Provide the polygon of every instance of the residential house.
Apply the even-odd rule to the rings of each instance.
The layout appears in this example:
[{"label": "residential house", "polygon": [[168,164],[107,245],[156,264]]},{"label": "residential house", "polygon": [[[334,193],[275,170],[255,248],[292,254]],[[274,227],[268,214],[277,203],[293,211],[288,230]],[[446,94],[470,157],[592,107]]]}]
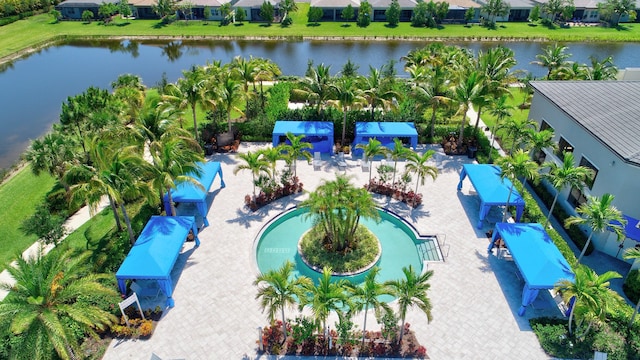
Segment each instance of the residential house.
[{"label": "residential house", "polygon": [[[575,213],[575,208],[586,201],[588,196],[601,196],[607,192],[615,196],[614,205],[624,214],[636,219],[640,219],[640,150],[640,81],[532,81],[531,85],[534,90],[529,119],[537,121],[540,129],[552,128],[559,148],[557,152],[544,150],[546,161],[554,161],[560,164],[562,151],[569,151],[574,153],[577,164],[592,169],[592,173],[587,182],[587,187],[582,190],[576,188],[563,190],[557,202],[568,211]],[[601,251],[620,258],[623,250],[636,245],[636,242],[628,239],[624,241],[622,250],[612,232],[594,236],[594,245]]]},{"label": "residential house", "polygon": [[78,20],[82,19],[82,13],[87,10],[91,11],[94,14],[93,18],[97,20],[100,6],[104,3],[112,3],[117,4],[120,0],[67,0],[62,2],[55,7],[62,14],[63,18],[68,19]]},{"label": "residential house", "polygon": [[352,20],[356,19],[358,15],[358,10],[360,6],[360,0],[311,0],[310,7],[315,7],[323,9],[323,14],[322,21],[342,21],[342,11],[350,4],[354,9],[354,17]]},{"label": "residential house", "polygon": [[251,21],[264,21],[260,16],[260,10],[264,2],[267,1],[273,5],[275,9],[275,13],[276,21],[278,21],[279,14],[278,7],[279,0],[240,0],[235,3],[234,8],[244,8],[246,15],[246,20]]},{"label": "residential house", "polygon": [[128,0],[129,5],[132,7],[132,14],[135,18],[140,19],[158,19],[161,17],[155,13],[153,9],[156,4],[157,6],[157,0]]}]

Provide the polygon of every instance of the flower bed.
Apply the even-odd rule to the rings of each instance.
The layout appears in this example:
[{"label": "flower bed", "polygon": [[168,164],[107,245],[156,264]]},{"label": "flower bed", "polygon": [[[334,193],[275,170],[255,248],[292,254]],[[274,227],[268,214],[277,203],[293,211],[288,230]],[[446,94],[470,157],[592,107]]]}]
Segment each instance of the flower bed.
[{"label": "flower bed", "polygon": [[416,193],[412,190],[406,191],[400,188],[378,180],[372,179],[370,183],[365,188],[370,192],[378,194],[387,196],[391,196],[392,198],[405,203],[410,206],[414,208],[419,207],[422,203],[422,194]]},{"label": "flower bed", "polygon": [[409,323],[405,323],[405,329],[404,336],[400,345],[390,336],[385,337],[382,331],[367,331],[364,346],[362,346],[362,332],[355,331],[347,338],[341,338],[336,330],[329,331],[328,335],[312,333],[304,331],[295,331],[299,328],[294,324],[287,323],[287,332],[288,336],[285,342],[281,321],[276,321],[273,325],[265,327],[262,334],[262,346],[258,349],[267,354],[275,355],[318,356],[344,356],[356,358],[360,356],[385,358],[392,357],[423,358],[428,358],[426,348],[418,343]]},{"label": "flower bed", "polygon": [[271,187],[267,190],[265,189],[261,190],[257,196],[245,195],[245,204],[251,211],[255,211],[268,204],[283,197],[302,192],[303,190],[303,183],[299,182],[298,177],[292,177],[290,181],[286,182],[280,186],[275,187]]},{"label": "flower bed", "polygon": [[129,326],[127,326],[124,316],[121,316],[119,324],[113,325],[111,327],[111,336],[115,338],[123,338],[146,339],[150,338],[157,325],[157,323],[160,319],[162,315],[162,311],[158,306],[154,311],[148,310],[144,310],[144,320],[140,315],[140,314],[137,310],[131,307],[125,310],[129,321]]}]

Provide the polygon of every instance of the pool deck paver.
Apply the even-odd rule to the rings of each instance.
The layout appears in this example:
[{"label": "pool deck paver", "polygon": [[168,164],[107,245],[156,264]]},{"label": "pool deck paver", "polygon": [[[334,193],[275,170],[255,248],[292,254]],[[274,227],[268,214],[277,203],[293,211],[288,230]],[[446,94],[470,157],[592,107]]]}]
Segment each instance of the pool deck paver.
[{"label": "pool deck paver", "polygon": [[[443,263],[429,263],[429,269],[434,271],[429,294],[433,307],[433,320],[429,325],[425,315],[414,309],[407,314],[407,320],[432,359],[547,359],[528,323],[531,317],[561,315],[548,294],[543,292],[522,318],[517,315],[523,283],[516,277],[516,264],[487,253],[488,240],[484,234],[491,226],[486,221],[483,230],[476,229],[479,201],[476,195],[468,193],[472,186],[466,180],[461,192],[456,191],[461,165],[472,161],[466,157],[445,157],[443,169],[435,182],[428,178],[418,191],[424,194],[424,204],[414,211],[402,204],[376,197],[378,202],[403,216],[423,234],[446,233],[447,259]],[[219,179],[210,188],[212,201],[208,216],[210,224],[199,234],[202,245],[198,248],[187,242],[173,272],[176,279],[174,293],[175,307],[167,311],[149,340],[113,340],[103,359],[150,359],[153,353],[162,359],[247,359],[268,358],[257,354],[258,327],[267,325],[266,318],[255,299],[256,287],[252,284],[258,272],[254,257],[254,240],[265,222],[283,210],[298,203],[307,194],[301,194],[285,199],[252,213],[243,207],[244,196],[252,190],[251,175],[246,171],[233,176],[233,169],[239,162],[235,154],[213,154],[208,160],[221,162],[227,188],[220,189]],[[323,155],[324,165],[317,171],[303,160],[298,162],[298,175],[307,191],[315,189],[322,179],[332,179],[339,169],[328,155]],[[349,156],[347,172],[356,184],[364,184],[369,176]],[[245,152],[267,144],[242,144],[240,151]],[[380,328],[369,315],[368,330]],[[353,320],[361,328],[363,317],[362,313]],[[494,211],[488,218],[500,219],[500,214]],[[296,310],[287,310],[287,317],[295,317]],[[328,323],[333,325],[336,320],[334,316]]]}]

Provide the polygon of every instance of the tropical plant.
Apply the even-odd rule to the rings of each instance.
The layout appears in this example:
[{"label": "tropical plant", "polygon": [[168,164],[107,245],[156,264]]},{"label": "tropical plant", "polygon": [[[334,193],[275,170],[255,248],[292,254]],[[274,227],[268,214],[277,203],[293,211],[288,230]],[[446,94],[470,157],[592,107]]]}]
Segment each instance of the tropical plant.
[{"label": "tropical plant", "polygon": [[332,99],[328,103],[341,109],[343,113],[341,145],[345,145],[345,143],[347,116],[348,111],[367,102],[362,91],[359,86],[359,79],[348,77],[339,77],[334,83],[330,84],[331,94]]},{"label": "tropical plant", "polygon": [[234,175],[243,170],[248,170],[252,173],[253,194],[255,198],[256,181],[262,172],[269,174],[270,170],[269,164],[264,158],[262,153],[258,151],[254,152],[249,151],[246,153],[240,153],[238,157],[246,163],[237,165],[233,171]]},{"label": "tropical plant", "polygon": [[311,153],[307,149],[311,150],[313,147],[312,143],[302,141],[305,136],[303,135],[299,135],[297,136],[290,132],[287,132],[286,136],[288,140],[288,144],[282,145],[282,151],[285,155],[285,160],[293,170],[294,177],[298,176],[297,175],[297,160],[302,157],[308,161],[311,161],[312,157]]},{"label": "tropical plant", "polygon": [[175,14],[176,8],[176,0],[157,0],[155,5],[152,6],[153,12],[157,14],[161,18],[163,22],[168,22],[171,15]]},{"label": "tropical plant", "polygon": [[539,177],[538,168],[538,164],[530,159],[528,154],[521,149],[520,149],[513,154],[499,159],[497,163],[501,166],[500,175],[501,179],[507,178],[511,181],[511,185],[509,191],[502,220],[502,222],[506,222],[508,209],[515,183],[519,178],[535,180]]},{"label": "tropical plant", "polygon": [[401,279],[388,281],[386,284],[390,289],[393,296],[397,298],[398,308],[398,313],[401,320],[400,335],[399,333],[398,343],[401,344],[404,333],[407,310],[411,307],[415,306],[423,312],[427,317],[428,322],[432,322],[432,306],[427,293],[430,288],[429,281],[433,274],[432,270],[425,271],[421,274],[416,273],[412,265],[402,268],[405,278]]},{"label": "tropical plant", "polygon": [[304,289],[312,286],[312,282],[309,278],[302,276],[294,278],[293,273],[295,266],[290,261],[286,261],[281,267],[259,275],[253,283],[258,289],[255,299],[261,299],[261,306],[263,310],[267,310],[269,321],[273,322],[275,318],[277,311],[281,311],[284,336],[286,341],[287,336],[285,312],[284,311],[286,307],[293,307],[296,303],[297,299],[301,299]]},{"label": "tropical plant", "polygon": [[367,27],[370,25],[372,16],[373,14],[373,9],[371,5],[368,1],[365,0],[360,2],[360,6],[358,11],[357,20],[357,25],[360,27]]},{"label": "tropical plant", "polygon": [[282,0],[278,3],[278,7],[283,14],[282,18],[282,22],[285,22],[290,12],[296,12],[298,9],[298,7],[295,1],[296,0]]},{"label": "tropical plant", "polygon": [[46,135],[41,139],[34,140],[24,156],[31,164],[31,171],[37,176],[42,172],[46,172],[55,177],[64,188],[68,194],[70,188],[64,177],[67,170],[76,161],[76,144],[73,138],[65,135],[59,131],[55,131]]},{"label": "tropical plant", "polygon": [[585,66],[584,76],[586,80],[615,80],[618,73],[618,68],[613,64],[613,59],[610,55],[601,61],[595,56],[590,56],[589,58],[592,66]]},{"label": "tropical plant", "polygon": [[563,162],[562,166],[558,166],[554,161],[547,162],[542,166],[549,168],[549,172],[543,176],[552,186],[557,191],[548,213],[543,227],[546,229],[547,225],[555,207],[560,192],[566,187],[575,188],[582,190],[585,186],[585,182],[591,170],[588,168],[581,166],[575,166],[575,160],[572,152],[563,152]]},{"label": "tropical plant", "polygon": [[370,307],[374,310],[376,318],[380,317],[383,310],[386,313],[392,311],[388,304],[380,299],[381,296],[391,294],[389,287],[383,283],[379,283],[376,279],[381,269],[376,266],[372,268],[366,276],[364,281],[360,286],[354,285],[350,283],[346,285],[347,289],[355,310],[360,311],[364,311],[364,321],[362,331],[362,344],[363,348],[366,335],[367,314]]},{"label": "tropical plant", "polygon": [[292,91],[297,97],[304,98],[312,104],[315,104],[318,112],[320,112],[323,108],[324,104],[330,95],[330,84],[331,82],[330,67],[323,64],[314,67],[310,64],[305,77],[299,81],[300,88],[296,89]]},{"label": "tropical plant", "polygon": [[428,161],[432,158],[435,153],[435,150],[428,150],[421,155],[416,152],[412,152],[408,158],[408,162],[405,168],[408,171],[415,173],[417,177],[416,182],[416,188],[415,193],[418,194],[418,185],[420,184],[424,185],[425,179],[428,175],[435,181],[438,175],[437,167],[428,165]]},{"label": "tropical plant", "polygon": [[182,110],[189,108],[192,113],[194,128],[194,138],[198,141],[198,128],[196,112],[196,108],[198,104],[204,104],[205,99],[204,95],[206,87],[206,80],[204,70],[200,67],[193,66],[189,71],[183,71],[183,78],[181,78],[175,83],[169,84],[163,96],[163,100],[177,109]]},{"label": "tropical plant", "polygon": [[82,20],[86,23],[90,23],[94,18],[95,17],[94,13],[90,10],[84,10],[81,15]]},{"label": "tropical plant", "polygon": [[400,19],[401,9],[398,0],[392,0],[389,5],[389,6],[385,11],[385,16],[390,27],[396,27],[399,23]]},{"label": "tropical plant", "polygon": [[259,14],[260,18],[270,26],[271,24],[274,20],[275,11],[274,7],[270,2],[265,0],[261,6],[259,12]]},{"label": "tropical plant", "polygon": [[555,288],[561,292],[565,303],[570,303],[574,298],[568,322],[569,326],[569,333],[572,334],[572,326],[575,319],[577,329],[580,329],[585,321],[589,324],[577,337],[579,338],[583,337],[587,334],[595,320],[604,321],[608,312],[612,311],[615,305],[624,304],[624,300],[613,290],[609,288],[611,279],[623,277],[615,271],[608,271],[603,274],[599,275],[590,268],[584,265],[579,264],[574,269],[575,279],[572,281],[565,279],[560,281],[556,284]]},{"label": "tropical plant", "polygon": [[252,59],[248,60],[240,56],[235,56],[230,65],[231,71],[235,76],[236,80],[242,82],[245,99],[245,109],[249,108],[250,93],[249,88],[249,83],[255,84],[256,79],[258,73],[258,69],[255,61],[252,61]]},{"label": "tropical plant", "polygon": [[530,148],[529,153],[532,159],[538,155],[542,150],[546,148],[557,149],[557,145],[554,139],[554,130],[550,128],[548,129],[538,131],[530,130],[530,134],[528,136],[528,141],[527,148]]},{"label": "tropical plant", "polygon": [[501,124],[503,120],[511,115],[514,107],[508,103],[507,99],[508,99],[507,95],[503,95],[494,102],[490,110],[490,114],[496,117],[496,120],[492,130],[492,138],[490,146],[489,159],[488,163],[492,163],[492,154],[496,135],[496,132],[501,128]]},{"label": "tropical plant", "polygon": [[31,216],[23,221],[21,228],[24,233],[36,235],[38,239],[40,239],[46,244],[52,244],[57,245],[58,241],[65,235],[67,229],[63,226],[65,219],[62,217],[51,213],[44,203],[42,206],[37,207],[35,213]]},{"label": "tropical plant", "polygon": [[635,2],[631,0],[607,0],[598,4],[598,9],[602,18],[607,19],[610,23],[614,27],[618,26],[620,19],[625,15],[630,15],[637,8]]},{"label": "tropical plant", "polygon": [[345,290],[347,281],[343,279],[332,281],[332,269],[325,266],[316,286],[311,281],[303,286],[304,292],[301,298],[301,302],[299,306],[301,311],[305,307],[309,307],[313,315],[314,320],[318,329],[326,329],[326,320],[332,311],[341,311],[350,302]]},{"label": "tropical plant", "polygon": [[547,68],[548,70],[546,78],[552,80],[551,75],[554,70],[564,66],[567,62],[567,59],[571,57],[571,54],[566,53],[568,47],[555,43],[552,45],[546,46],[541,54],[537,54],[536,57],[537,60],[530,62],[533,64],[539,65]]},{"label": "tropical plant", "polygon": [[225,111],[227,115],[228,131],[232,132],[231,117],[231,113],[235,111],[243,115],[243,112],[240,107],[242,102],[246,95],[242,90],[242,84],[232,78],[231,74],[226,74],[218,88],[218,102]]},{"label": "tropical plant", "polygon": [[264,148],[257,151],[262,156],[263,160],[267,162],[269,166],[269,173],[271,177],[271,180],[275,181],[277,173],[276,169],[277,161],[282,159],[282,146],[278,147],[272,147]]},{"label": "tropical plant", "polygon": [[410,149],[405,147],[401,140],[394,138],[394,144],[393,149],[388,150],[388,153],[394,162],[393,175],[392,180],[392,184],[395,184],[395,181],[397,169],[397,164],[400,159],[405,159],[410,157],[413,152],[414,151]]},{"label": "tropical plant", "polygon": [[[366,159],[366,161],[372,161],[377,156],[383,155],[387,153],[387,148],[381,145],[380,141],[374,138],[370,138],[367,144],[357,144],[356,148],[363,150],[363,155]],[[372,166],[369,166],[369,177],[368,184],[371,182]]]},{"label": "tropical plant", "polygon": [[464,127],[468,124],[467,117],[467,113],[469,109],[469,104],[477,101],[478,98],[484,98],[483,93],[484,82],[483,75],[476,71],[462,73],[459,82],[454,86],[452,98],[459,103],[460,109],[462,116],[460,124],[459,134],[457,144],[458,148],[461,148],[464,138]]},{"label": "tropical plant", "polygon": [[[634,247],[628,249],[624,251],[623,257],[626,261],[627,260],[634,259],[632,260],[640,259],[640,249],[638,248]],[[637,315],[638,311],[640,308],[640,298],[639,298],[636,305],[634,309],[633,315],[631,317],[629,324],[630,327],[634,324],[636,315]],[[640,275],[640,272],[636,273]]]},{"label": "tropical plant", "polygon": [[325,242],[328,246],[330,251],[339,252],[346,252],[355,245],[355,235],[361,218],[370,218],[378,221],[380,216],[372,197],[365,188],[357,188],[351,184],[348,177],[341,175],[336,175],[336,180],[323,182],[315,191],[309,194],[309,198],[298,205],[309,209],[307,216],[312,218],[314,226],[319,227],[323,230]]},{"label": "tropical plant", "polygon": [[323,12],[322,8],[311,6],[308,11],[308,22],[317,25],[322,18],[323,16]]},{"label": "tropical plant", "polygon": [[502,0],[490,0],[484,4],[481,8],[481,12],[488,14],[490,24],[492,27],[495,23],[497,17],[505,16],[509,14],[510,6],[506,1]]},{"label": "tropical plant", "polygon": [[392,108],[396,108],[397,99],[400,99],[400,94],[389,86],[389,81],[381,76],[381,71],[371,66],[369,68],[369,76],[362,78],[361,84],[364,98],[366,99],[371,112],[371,121],[375,121],[375,110],[377,107],[381,107],[385,110]]},{"label": "tropical plant", "polygon": [[571,216],[565,220],[565,227],[572,225],[586,225],[590,227],[591,231],[586,243],[581,252],[577,260],[579,264],[595,232],[596,233],[602,233],[608,230],[615,233],[619,242],[624,238],[624,228],[626,221],[622,216],[622,214],[612,203],[615,197],[611,194],[605,193],[601,198],[589,196],[587,203],[581,204],[575,211],[581,216]]},{"label": "tropical plant", "polygon": [[12,354],[17,359],[45,359],[54,358],[53,351],[62,359],[75,359],[82,354],[78,345],[81,336],[88,335],[98,337],[96,330],[102,331],[118,320],[113,315],[97,306],[92,299],[103,297],[115,302],[118,298],[117,293],[110,287],[103,285],[104,281],[112,279],[112,275],[92,273],[89,261],[90,253],[75,254],[70,250],[56,250],[44,257],[41,250],[37,256],[26,260],[17,255],[16,266],[10,266],[6,268],[16,283],[12,285],[2,283],[1,288],[10,292],[0,305],[0,328],[3,333],[11,333],[15,335],[11,342]]},{"label": "tropical plant", "polygon": [[511,96],[509,85],[514,79],[510,70],[516,63],[514,52],[510,49],[503,46],[498,46],[485,52],[481,51],[478,52],[477,59],[474,63],[477,71],[481,74],[484,81],[481,93],[474,97],[471,101],[473,105],[477,108],[477,115],[475,127],[476,133],[478,128],[481,114],[484,106],[491,106],[494,100],[506,95]]},{"label": "tropical plant", "polygon": [[[537,127],[537,123],[531,119],[513,117],[506,119],[508,120],[496,127],[496,132],[505,132],[511,143],[511,147],[509,151],[509,155],[513,154],[514,150],[521,147],[524,144],[528,143],[529,138],[532,133]],[[498,115],[502,112],[504,114],[508,113],[510,106],[505,104],[503,108],[495,111]]]}]

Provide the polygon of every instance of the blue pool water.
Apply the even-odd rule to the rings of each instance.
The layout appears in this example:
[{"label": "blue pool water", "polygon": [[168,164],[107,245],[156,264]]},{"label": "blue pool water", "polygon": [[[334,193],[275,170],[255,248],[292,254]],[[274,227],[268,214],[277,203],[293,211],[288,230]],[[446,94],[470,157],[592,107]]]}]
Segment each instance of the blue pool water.
[{"label": "blue pool water", "polygon": [[[402,268],[412,265],[416,272],[421,273],[423,266],[423,261],[440,261],[436,238],[417,239],[411,228],[400,219],[380,209],[381,220],[379,223],[368,219],[361,220],[361,223],[368,227],[379,239],[382,247],[382,254],[377,265],[381,270],[378,276],[378,282],[403,278]],[[299,239],[312,225],[312,220],[303,215],[307,212],[303,209],[294,209],[278,216],[262,231],[257,240],[256,258],[259,271],[264,272],[279,268],[287,259],[296,265],[296,275],[304,275],[316,280],[320,275],[307,266],[298,255],[297,247]],[[336,278],[345,278],[356,284],[362,282],[367,272],[353,276],[335,277]]]}]

